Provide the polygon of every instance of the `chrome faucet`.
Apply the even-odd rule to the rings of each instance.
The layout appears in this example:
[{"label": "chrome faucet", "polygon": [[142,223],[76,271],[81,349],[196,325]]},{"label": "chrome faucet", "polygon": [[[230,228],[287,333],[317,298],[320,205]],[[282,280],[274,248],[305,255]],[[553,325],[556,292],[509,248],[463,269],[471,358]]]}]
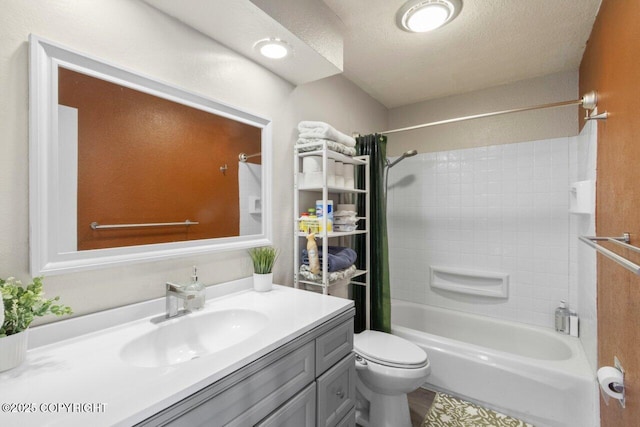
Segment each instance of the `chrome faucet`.
[{"label": "chrome faucet", "polygon": [[[166,319],[181,316],[190,312],[191,311],[184,308],[187,306],[187,302],[195,298],[197,294],[186,290],[186,286],[167,282],[166,285]],[[179,308],[179,300],[183,300],[182,308]]]}]

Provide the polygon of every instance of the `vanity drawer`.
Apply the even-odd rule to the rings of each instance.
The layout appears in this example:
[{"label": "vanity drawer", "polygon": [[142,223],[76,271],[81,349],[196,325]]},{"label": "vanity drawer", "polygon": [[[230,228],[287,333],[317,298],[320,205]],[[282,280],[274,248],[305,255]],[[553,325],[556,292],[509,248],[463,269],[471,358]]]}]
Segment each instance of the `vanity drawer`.
[{"label": "vanity drawer", "polygon": [[351,409],[351,410],[338,424],[336,427],[356,427],[356,415],[355,411],[356,411],[355,407]]},{"label": "vanity drawer", "polygon": [[317,380],[317,427],[333,427],[339,425],[347,415],[355,406],[355,383],[356,379],[355,362],[355,355],[351,353],[321,376]]},{"label": "vanity drawer", "polygon": [[353,348],[353,337],[354,325],[352,319],[343,323],[316,339],[316,376],[320,376],[328,369],[350,353]]},{"label": "vanity drawer", "polygon": [[256,424],[276,408],[288,400],[314,380],[314,342],[310,342],[305,345],[266,367],[258,372],[190,410],[166,425],[191,427],[200,426],[247,426]]},{"label": "vanity drawer", "polygon": [[315,427],[316,413],[315,414],[316,400],[316,384],[314,382],[301,392],[257,425],[256,427]]}]

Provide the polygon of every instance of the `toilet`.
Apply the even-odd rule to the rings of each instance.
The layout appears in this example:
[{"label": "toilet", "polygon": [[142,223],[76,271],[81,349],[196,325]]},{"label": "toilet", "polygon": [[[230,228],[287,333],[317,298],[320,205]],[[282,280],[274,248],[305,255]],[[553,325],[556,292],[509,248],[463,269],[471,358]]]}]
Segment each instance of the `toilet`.
[{"label": "toilet", "polygon": [[366,330],[354,336],[354,351],[356,355],[356,423],[364,427],[411,427],[408,403],[407,393],[414,391],[424,383],[430,373],[430,364],[426,353],[418,346],[404,339],[394,335],[377,331]]}]

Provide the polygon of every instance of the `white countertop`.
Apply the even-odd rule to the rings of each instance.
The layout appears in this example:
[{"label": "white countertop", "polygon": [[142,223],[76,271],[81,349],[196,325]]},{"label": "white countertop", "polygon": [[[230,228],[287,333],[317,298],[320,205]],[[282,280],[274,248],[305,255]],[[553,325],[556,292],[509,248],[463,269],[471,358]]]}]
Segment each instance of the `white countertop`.
[{"label": "white countertop", "polygon": [[[158,310],[151,316],[110,327],[29,350],[26,360],[20,367],[0,374],[0,426],[96,426],[109,425],[128,426],[141,421],[229,374],[352,307],[352,301],[276,285],[272,291],[263,293],[246,290],[207,300],[204,310],[188,315],[195,317],[210,311],[235,308],[255,310],[269,317],[268,326],[249,339],[224,350],[179,364],[162,367],[137,367],[126,363],[119,356],[125,344],[147,332],[180,319],[172,319],[159,324],[152,324],[149,319],[162,313]],[[22,413],[7,413],[7,404],[11,405]],[[104,318],[110,316],[110,311],[98,314]],[[83,318],[69,319],[77,325]],[[49,327],[46,332],[55,330],[53,324],[41,328]],[[156,310],[162,301],[155,300],[154,306]],[[58,332],[64,326],[64,322],[58,322]],[[119,309],[115,309],[112,317],[116,316]]]}]

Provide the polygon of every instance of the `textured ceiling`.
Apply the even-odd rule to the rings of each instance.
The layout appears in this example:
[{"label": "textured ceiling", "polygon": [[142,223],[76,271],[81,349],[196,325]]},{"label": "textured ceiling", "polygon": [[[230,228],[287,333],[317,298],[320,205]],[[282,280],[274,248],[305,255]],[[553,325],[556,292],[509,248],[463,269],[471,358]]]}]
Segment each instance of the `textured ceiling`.
[{"label": "textured ceiling", "polygon": [[[320,0],[143,0],[157,9],[173,17],[252,60],[297,85],[327,77],[342,72],[343,52],[342,26],[338,17]],[[254,47],[255,43],[266,38],[279,38],[284,40],[293,48],[294,54],[281,61],[264,58]],[[306,17],[314,16],[312,22]]]},{"label": "textured ceiling", "polygon": [[459,16],[449,24],[430,33],[414,34],[400,30],[395,24],[395,14],[405,0],[323,0],[344,23],[344,74],[387,107],[391,108],[421,101],[485,88],[567,70],[577,70],[601,1],[597,0],[463,0],[463,7]]}]

